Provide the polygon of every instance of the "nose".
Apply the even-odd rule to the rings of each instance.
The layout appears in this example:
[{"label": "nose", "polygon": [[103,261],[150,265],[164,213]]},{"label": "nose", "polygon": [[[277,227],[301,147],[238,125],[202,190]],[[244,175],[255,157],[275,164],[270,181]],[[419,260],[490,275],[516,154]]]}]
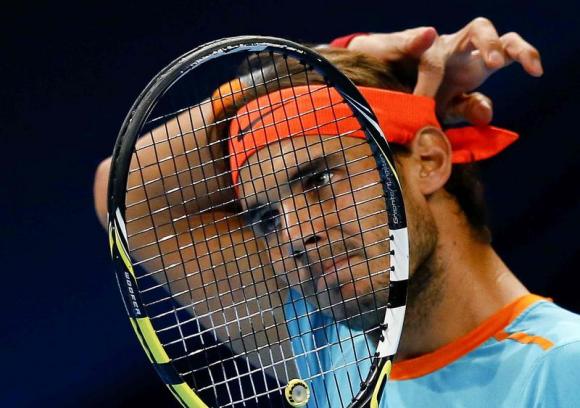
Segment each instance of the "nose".
[{"label": "nose", "polygon": [[326,235],[327,226],[319,204],[308,203],[303,194],[297,194],[289,197],[281,201],[282,217],[281,233],[287,255],[297,260],[305,261],[307,254],[307,250],[325,239]]},{"label": "nose", "polygon": [[289,243],[289,255],[295,259],[303,261],[306,257],[306,250],[309,245],[314,245],[323,239],[318,235],[310,235],[305,241],[299,240],[294,240]]}]

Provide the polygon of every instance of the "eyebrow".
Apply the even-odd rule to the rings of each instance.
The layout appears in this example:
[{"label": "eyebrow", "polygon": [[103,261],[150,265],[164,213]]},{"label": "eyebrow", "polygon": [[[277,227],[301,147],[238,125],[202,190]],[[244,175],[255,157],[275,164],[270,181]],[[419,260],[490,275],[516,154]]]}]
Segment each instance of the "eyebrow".
[{"label": "eyebrow", "polygon": [[[335,152],[330,152],[326,154],[323,154],[300,165],[293,167],[293,171],[287,170],[287,173],[290,174],[286,182],[282,183],[290,186],[290,187],[308,176],[315,174],[323,169],[336,168],[345,162],[341,160]],[[246,214],[255,213],[260,208],[269,204],[267,203],[256,201],[247,206]],[[275,170],[276,174],[285,170]],[[276,186],[269,189],[275,189],[280,186]]]},{"label": "eyebrow", "polygon": [[293,172],[291,172],[287,182],[290,186],[303,179],[307,176],[315,174],[323,169],[332,169],[340,166],[344,161],[339,158],[335,151],[327,154],[323,154],[301,165],[297,166]]}]

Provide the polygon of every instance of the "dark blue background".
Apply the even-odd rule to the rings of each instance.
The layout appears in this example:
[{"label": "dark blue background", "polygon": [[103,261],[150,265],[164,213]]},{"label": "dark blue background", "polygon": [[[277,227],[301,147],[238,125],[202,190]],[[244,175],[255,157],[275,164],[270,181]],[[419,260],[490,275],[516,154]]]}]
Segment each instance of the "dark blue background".
[{"label": "dark blue background", "polygon": [[580,115],[578,72],[580,65],[580,30],[577,20],[579,6],[560,0],[533,5],[529,1],[509,2],[421,1],[405,2],[367,1],[336,2],[308,1],[280,4],[254,0],[222,1],[134,3],[121,4],[103,1],[93,6],[75,6],[43,2],[3,11],[0,39],[1,94],[2,232],[2,281],[0,342],[0,406],[172,406],[173,402],[151,368],[132,333],[117,290],[107,252],[106,237],[97,222],[92,206],[92,177],[98,162],[110,154],[119,127],[134,98],[156,72],[178,55],[199,44],[219,37],[242,34],[272,35],[318,43],[354,31],[392,31],[420,25],[435,25],[441,33],[455,31],[480,14],[491,18],[501,32],[518,31],[541,50],[546,73],[542,79],[529,78],[515,65],[491,78],[483,89],[494,98],[497,124],[520,131],[523,139],[484,168],[496,248],[516,274],[536,293],[553,297],[559,303],[580,313],[580,299],[577,294],[578,250],[580,144],[576,124]]}]

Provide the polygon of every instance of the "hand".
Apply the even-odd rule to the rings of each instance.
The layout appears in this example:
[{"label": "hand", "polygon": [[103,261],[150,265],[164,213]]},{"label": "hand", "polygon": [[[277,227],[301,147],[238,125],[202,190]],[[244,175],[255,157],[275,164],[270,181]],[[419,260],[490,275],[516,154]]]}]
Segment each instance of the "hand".
[{"label": "hand", "polygon": [[543,70],[539,52],[518,34],[512,32],[499,37],[494,26],[489,20],[480,17],[475,19],[456,33],[448,35],[442,35],[436,38],[432,46],[422,54],[419,61],[418,78],[414,94],[436,97],[438,113],[447,122],[464,118],[475,124],[488,124],[492,118],[492,101],[481,93],[466,94],[481,85],[491,74],[515,61],[521,64],[525,71],[532,76],[542,76]]},{"label": "hand", "polygon": [[432,27],[419,27],[393,33],[375,33],[367,35],[361,35],[352,39],[348,45],[348,49],[365,53],[385,62],[395,62],[403,60],[415,59],[418,60],[433,44],[438,36],[437,31]]},{"label": "hand", "polygon": [[509,33],[499,37],[491,22],[483,18],[476,18],[457,33],[439,36],[433,27],[422,27],[389,34],[374,34],[354,38],[347,48],[367,53],[387,62],[414,60],[418,63],[418,78],[414,94],[436,97],[439,116],[447,122],[464,119],[476,124],[488,124],[492,118],[492,101],[481,93],[468,93],[483,83],[492,73],[514,61],[518,61],[529,74],[539,77],[543,72],[539,54],[537,50],[515,33]]}]

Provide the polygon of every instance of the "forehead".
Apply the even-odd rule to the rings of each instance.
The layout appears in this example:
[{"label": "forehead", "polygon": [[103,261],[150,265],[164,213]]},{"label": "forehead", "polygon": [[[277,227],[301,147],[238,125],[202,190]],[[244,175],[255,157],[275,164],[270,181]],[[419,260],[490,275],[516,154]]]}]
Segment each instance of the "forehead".
[{"label": "forehead", "polygon": [[350,167],[374,165],[374,160],[369,146],[364,139],[356,137],[310,136],[293,137],[273,142],[261,148],[257,152],[250,156],[240,170],[239,176],[240,186],[240,196],[249,198],[263,192],[289,185],[288,181],[299,171],[312,165],[314,171],[323,167],[336,167],[346,165]]}]

